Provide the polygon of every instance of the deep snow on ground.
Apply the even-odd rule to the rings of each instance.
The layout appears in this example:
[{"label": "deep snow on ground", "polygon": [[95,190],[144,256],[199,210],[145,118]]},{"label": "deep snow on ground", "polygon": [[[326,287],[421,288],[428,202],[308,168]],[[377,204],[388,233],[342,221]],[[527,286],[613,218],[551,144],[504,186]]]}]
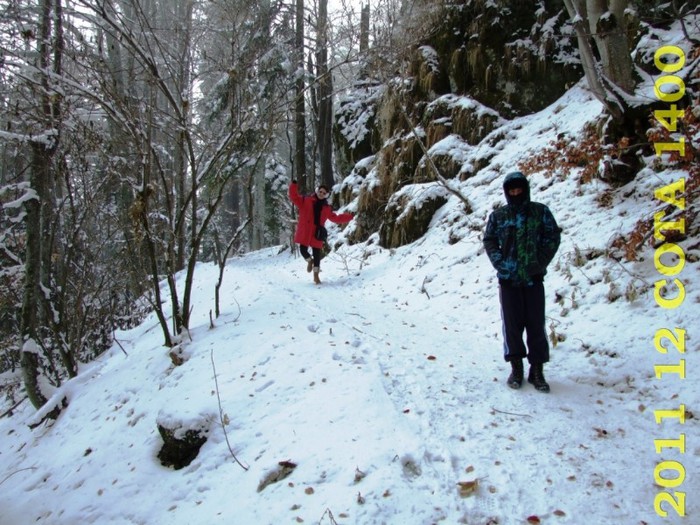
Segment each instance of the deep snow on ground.
[{"label": "deep snow on ground", "polygon": [[[638,220],[660,209],[652,191],[685,175],[674,171],[644,171],[633,183],[612,192],[612,206],[601,207],[594,195],[607,186],[600,181],[580,186],[575,172],[564,178],[532,175],[532,198],[549,205],[563,230],[563,242],[546,279],[548,330],[557,341],[545,371],[553,392],[541,395],[528,385],[515,392],[504,385],[509,369],[503,361],[497,281],[481,245],[481,233],[489,212],[502,201],[501,178],[526,156],[566,131],[575,138],[584,124],[598,115],[601,107],[577,87],[543,113],[505,123],[509,139],[498,147],[488,169],[460,185],[475,210],[468,216],[454,197],[437,213],[429,233],[411,245],[394,250],[380,249],[374,239],[357,246],[342,245],[322,263],[322,286],[314,286],[302,260],[276,247],[229,260],[225,275],[222,316],[209,326],[218,268],[204,263],[197,268],[193,326],[183,347],[186,363],[173,366],[153,315],[133,330],[117,333],[119,344],[83,369],[61,392],[70,401],[56,422],[28,430],[34,413],[27,401],[0,422],[0,524],[317,524],[520,524],[539,521],[548,524],[623,524],[700,523],[699,484],[697,328],[700,324],[698,263],[688,260],[681,274],[688,295],[679,309],[661,309],[653,298],[653,283],[660,278],[649,246],[638,262],[617,262],[600,254],[617,234],[630,232]],[[156,457],[161,445],[157,421],[203,421],[211,427],[207,441],[191,465],[176,471],[162,466]],[[686,518],[656,516],[653,500],[664,489],[655,484],[655,467],[663,461],[679,461],[686,477],[676,490],[686,493]],[[659,328],[686,329],[684,356],[665,339],[666,356],[654,349],[654,335]],[[259,484],[285,461],[298,465],[288,477],[259,491]],[[676,363],[686,359],[686,380],[670,373],[656,379],[654,365]],[[686,435],[685,454],[671,447],[656,453],[654,440],[677,438]],[[675,409],[687,408],[685,424],[669,418],[657,424],[654,411]],[[344,233],[333,226],[332,238],[341,241]],[[477,148],[465,150],[465,158],[483,153]]]}]

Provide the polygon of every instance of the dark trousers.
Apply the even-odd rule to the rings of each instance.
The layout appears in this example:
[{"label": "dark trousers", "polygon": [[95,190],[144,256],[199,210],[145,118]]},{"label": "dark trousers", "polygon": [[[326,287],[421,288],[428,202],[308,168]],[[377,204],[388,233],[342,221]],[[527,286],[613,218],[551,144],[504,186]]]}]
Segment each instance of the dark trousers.
[{"label": "dark trousers", "polygon": [[[322,252],[320,248],[312,247],[313,259],[313,263],[315,268],[320,268],[320,264]],[[300,245],[299,249],[300,253],[307,261],[310,257],[308,249],[309,247],[305,245]]]},{"label": "dark trousers", "polygon": [[[516,287],[500,284],[500,296],[504,343],[504,357],[506,361],[526,357],[531,364],[545,363],[549,361],[549,347],[545,327],[545,305],[544,286],[542,282],[536,282],[531,286]],[[523,331],[527,333],[527,349],[523,341]]]}]

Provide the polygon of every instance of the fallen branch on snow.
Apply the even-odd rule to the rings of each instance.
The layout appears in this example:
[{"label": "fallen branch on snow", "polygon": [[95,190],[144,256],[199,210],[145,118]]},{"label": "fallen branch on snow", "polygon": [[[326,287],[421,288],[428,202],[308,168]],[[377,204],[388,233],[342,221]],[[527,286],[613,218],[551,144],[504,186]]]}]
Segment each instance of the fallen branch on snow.
[{"label": "fallen branch on snow", "polygon": [[529,417],[531,418],[532,416],[528,414],[518,414],[499,410],[493,407],[491,407],[493,411],[498,413],[519,417]]}]

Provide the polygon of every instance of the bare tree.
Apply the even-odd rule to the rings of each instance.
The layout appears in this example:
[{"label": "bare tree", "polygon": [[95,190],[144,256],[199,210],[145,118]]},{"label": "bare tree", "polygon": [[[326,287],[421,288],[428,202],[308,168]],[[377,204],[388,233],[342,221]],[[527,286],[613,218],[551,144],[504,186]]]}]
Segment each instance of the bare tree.
[{"label": "bare tree", "polygon": [[[4,37],[0,41],[5,62],[3,120],[8,124],[0,136],[5,149],[14,151],[12,163],[6,164],[0,192],[3,197],[2,235],[8,235],[0,262],[4,276],[9,267],[13,278],[1,280],[3,299],[0,303],[3,343],[8,342],[7,329],[22,335],[11,340],[21,349],[17,353],[23,371],[25,387],[35,406],[43,406],[48,396],[38,385],[60,386],[63,380],[78,374],[78,362],[91,359],[110,346],[113,326],[130,322],[134,308],[120,265],[121,256],[113,242],[117,229],[111,215],[118,185],[103,162],[101,147],[109,148],[92,108],[84,106],[86,97],[76,94],[75,85],[84,90],[85,77],[79,72],[84,40],[75,31],[64,35],[63,26],[70,15],[59,0],[48,0],[41,2],[16,2],[0,16]],[[13,366],[14,352],[0,364]],[[23,303],[19,316],[13,314],[18,302]],[[21,298],[16,282],[24,282]],[[4,197],[14,195],[15,200],[8,202]]]},{"label": "bare tree", "polygon": [[[616,119],[622,119],[627,105],[624,99],[624,94],[631,94],[634,90],[633,65],[631,57],[631,46],[627,38],[624,13],[629,4],[629,0],[564,0],[568,12],[572,20],[577,36],[584,71],[591,91],[605,106],[609,113]],[[597,60],[591,41],[591,36],[601,60]]]},{"label": "bare tree", "polygon": [[[308,184],[307,177],[306,148],[306,114],[305,93],[306,89],[305,74],[305,23],[304,0],[296,0],[295,21],[295,38],[294,45],[296,70],[294,74],[295,78],[294,136],[293,177],[299,182],[301,189],[306,189]],[[313,185],[313,180],[309,183]]]},{"label": "bare tree", "polygon": [[370,19],[370,7],[368,3],[362,7],[361,15],[360,32],[360,41],[359,48],[360,54],[368,53],[369,47],[369,41]]},{"label": "bare tree", "polygon": [[319,0],[316,49],[318,107],[317,130],[319,153],[321,182],[331,189],[334,184],[333,164],[332,157],[333,89],[332,75],[329,67],[328,38],[329,27],[328,16],[328,0]]},{"label": "bare tree", "polygon": [[[21,317],[22,350],[21,355],[22,372],[27,395],[34,406],[39,408],[48,401],[38,385],[41,341],[39,327],[46,314],[46,306],[49,299],[44,292],[50,289],[50,273],[51,245],[47,241],[53,216],[52,179],[54,175],[52,168],[52,160],[59,142],[57,116],[58,108],[51,95],[56,93],[51,89],[50,74],[53,65],[55,74],[60,74],[60,54],[62,49],[58,41],[61,33],[53,34],[54,30],[63,22],[55,19],[56,25],[52,25],[52,0],[42,0],[38,17],[36,61],[32,77],[27,83],[39,102],[36,108],[35,121],[36,133],[29,141],[31,149],[31,161],[29,173],[29,186],[33,193],[24,201],[27,245],[25,257],[25,283]],[[71,373],[75,373],[73,363]],[[52,41],[55,47],[51,48]]]},{"label": "bare tree", "polygon": [[[122,16],[123,10],[111,12],[86,0],[82,0],[89,21],[119,41],[123,59],[138,75],[131,83],[140,101],[138,112],[114,104],[108,92],[93,99],[114,122],[123,129],[138,168],[134,181],[135,197],[130,210],[134,226],[144,247],[151,280],[152,304],[159,318],[166,345],[174,345],[189,326],[194,271],[201,254],[202,244],[232,181],[238,180],[245,189],[247,212],[258,206],[261,159],[272,138],[286,89],[273,87],[284,72],[268,57],[272,40],[265,37],[270,18],[269,2],[235,2],[236,8],[230,11],[225,4],[196,3],[194,10],[189,2],[182,2],[182,8],[165,1],[173,10],[155,26],[150,12],[138,9],[128,20]],[[171,327],[162,306],[160,281],[165,277],[172,312]],[[184,278],[181,288],[176,281],[182,230],[186,232],[184,250]],[[180,47],[173,42],[169,24],[188,34],[179,35]],[[220,64],[217,46],[228,45],[231,53],[223,55]],[[195,98],[194,81],[204,89],[207,96]],[[209,14],[218,21],[217,31],[210,31]],[[224,26],[218,15],[230,16],[230,26]],[[98,60],[95,64],[96,80],[102,78]],[[195,55],[202,58],[196,65],[189,58]]]}]

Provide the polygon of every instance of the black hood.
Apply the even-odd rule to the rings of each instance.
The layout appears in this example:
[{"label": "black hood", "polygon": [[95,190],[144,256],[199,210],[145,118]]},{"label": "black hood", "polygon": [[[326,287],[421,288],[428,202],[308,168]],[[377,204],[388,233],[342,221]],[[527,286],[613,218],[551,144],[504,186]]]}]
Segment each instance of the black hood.
[{"label": "black hood", "polygon": [[[504,181],[503,186],[505,197],[508,204],[516,206],[526,203],[530,201],[530,188],[529,183],[525,175],[520,172],[512,172],[507,175]],[[516,197],[511,196],[508,194],[508,190],[515,187],[520,187],[524,190],[522,194]]]}]

